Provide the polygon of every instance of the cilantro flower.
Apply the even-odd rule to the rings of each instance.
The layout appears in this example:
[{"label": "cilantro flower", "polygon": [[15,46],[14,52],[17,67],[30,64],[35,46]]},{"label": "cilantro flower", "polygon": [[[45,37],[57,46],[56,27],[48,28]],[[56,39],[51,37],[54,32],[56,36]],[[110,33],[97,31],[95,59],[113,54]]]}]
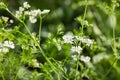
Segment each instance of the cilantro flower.
[{"label": "cilantro flower", "polygon": [[83,49],[82,50],[81,46],[72,46],[71,51],[74,52],[80,53]]}]

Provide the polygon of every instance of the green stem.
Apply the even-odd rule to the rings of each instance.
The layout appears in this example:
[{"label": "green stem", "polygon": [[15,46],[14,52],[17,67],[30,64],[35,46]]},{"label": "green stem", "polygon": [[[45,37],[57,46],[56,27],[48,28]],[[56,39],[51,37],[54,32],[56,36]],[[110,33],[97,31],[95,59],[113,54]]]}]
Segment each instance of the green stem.
[{"label": "green stem", "polygon": [[[102,78],[105,79],[105,78],[111,71],[115,63],[117,63],[118,59],[119,59],[119,55],[116,48],[116,42],[115,38],[116,40],[115,33],[115,26],[113,26],[113,36],[112,34],[113,38],[113,52],[115,56],[115,58],[111,66],[108,70],[104,77]],[[112,10],[112,15],[114,15],[115,7],[115,5],[113,5]]]},{"label": "green stem", "polygon": [[83,16],[82,25],[82,36],[83,34],[84,30],[83,32],[84,26],[84,22],[87,10],[87,6],[88,6],[87,0],[85,0],[86,2],[84,3],[86,3],[85,7],[85,11]]},{"label": "green stem", "polygon": [[[77,57],[77,61],[76,72],[75,77],[76,75],[75,80],[77,80],[77,74],[79,63],[80,53],[78,53]],[[82,76],[80,74],[80,80]]]},{"label": "green stem", "polygon": [[118,56],[116,47],[115,34],[115,28],[113,26],[113,52],[116,58]]},{"label": "green stem", "polygon": [[111,66],[108,70],[106,74],[105,75],[102,80],[104,80],[108,74],[109,74],[113,67],[116,62],[117,64],[118,58],[115,57],[115,58]]},{"label": "green stem", "polygon": [[41,41],[41,32],[42,22],[42,18],[40,14],[39,16],[40,20],[39,31],[39,42],[40,40],[39,44]]},{"label": "green stem", "polygon": [[[85,4],[85,9],[82,22],[82,36],[84,31],[84,29],[83,31],[84,27],[84,21],[86,16],[88,3],[87,0],[85,0],[86,6]],[[77,62],[76,71],[77,73],[79,64],[80,53],[78,53],[77,58]],[[82,80],[82,74],[81,76],[82,72],[81,71],[80,78]],[[77,80],[77,74],[76,72],[76,77],[75,80]]]}]

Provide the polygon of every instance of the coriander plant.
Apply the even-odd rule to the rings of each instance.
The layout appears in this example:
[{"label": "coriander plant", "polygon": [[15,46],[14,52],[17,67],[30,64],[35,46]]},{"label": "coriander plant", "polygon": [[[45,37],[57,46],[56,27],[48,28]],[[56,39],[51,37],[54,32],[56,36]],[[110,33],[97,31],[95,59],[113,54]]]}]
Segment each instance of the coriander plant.
[{"label": "coriander plant", "polygon": [[[111,1],[111,6],[108,5],[104,3],[98,5],[99,1],[94,0],[92,1],[86,0],[74,1],[70,0],[71,3],[68,3],[64,2],[65,4],[63,5],[69,6],[75,11],[74,9],[79,8],[79,6],[84,9],[83,10],[82,15],[74,17],[74,21],[75,29],[74,27],[70,29],[66,30],[67,28],[64,24],[60,23],[56,23],[56,26],[52,25],[44,26],[45,22],[44,21],[47,17],[49,21],[51,17],[55,17],[55,13],[48,9],[36,9],[27,2],[23,2],[23,3],[19,8],[17,7],[18,10],[14,11],[14,10],[9,8],[8,4],[5,1],[1,0],[0,3],[0,9],[1,13],[7,13],[5,14],[0,14],[0,70],[0,80],[109,80],[108,75],[112,75],[112,71],[118,71],[119,74],[119,70],[117,62],[119,61],[119,36],[117,39],[116,34],[116,30],[115,26],[116,21],[115,14],[115,9],[119,6],[117,0],[113,1]],[[101,17],[99,13],[99,9],[105,9],[104,11],[106,15],[110,15],[112,16],[110,20],[114,20],[114,21],[113,25],[111,22],[112,28],[111,27],[112,35],[113,36],[109,36],[108,33],[105,33],[104,29],[99,29],[98,30],[99,26],[104,26],[104,22],[101,19],[105,17]],[[58,9],[58,14],[57,15],[58,17],[60,13],[59,12],[63,13],[62,9]],[[50,27],[50,31],[46,31],[43,29],[49,29]],[[107,54],[107,52],[111,53],[111,50],[113,54]],[[90,6],[97,6],[96,8],[92,7]],[[95,18],[96,20],[96,24],[94,20],[94,19]],[[105,8],[103,8],[102,4],[103,6],[104,4]],[[92,10],[94,11],[92,14]],[[106,41],[108,38],[108,42]],[[96,37],[99,36],[101,37]],[[104,42],[106,43],[101,43]]]}]

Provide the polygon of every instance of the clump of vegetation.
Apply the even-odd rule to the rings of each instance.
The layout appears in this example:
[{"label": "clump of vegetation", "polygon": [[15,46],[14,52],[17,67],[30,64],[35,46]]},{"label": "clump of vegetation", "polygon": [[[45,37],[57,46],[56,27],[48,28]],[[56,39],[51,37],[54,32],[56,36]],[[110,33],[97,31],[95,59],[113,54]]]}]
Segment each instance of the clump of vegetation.
[{"label": "clump of vegetation", "polygon": [[[60,8],[55,12],[48,9],[36,9],[27,2],[23,2],[23,3],[15,12],[14,9],[10,9],[5,1],[0,2],[0,40],[0,80],[113,80],[111,79],[119,80],[119,52],[120,42],[119,37],[117,32],[120,28],[116,27],[120,25],[116,23],[118,19],[117,9],[119,8],[119,1],[115,0],[107,1],[103,2],[100,0],[82,0],[75,1],[69,0],[69,3],[66,2],[67,0],[63,1],[66,6],[71,8],[71,15],[69,9],[65,9],[67,10],[69,11],[65,13],[70,15],[63,16],[64,10],[64,9]],[[75,16],[73,12],[78,10],[79,13],[79,8],[82,10],[80,15]],[[59,22],[62,17],[66,20]],[[58,15],[56,20],[54,20],[56,16],[55,13]],[[70,23],[69,19],[72,19]],[[61,17],[61,18],[59,19],[57,18]]]}]

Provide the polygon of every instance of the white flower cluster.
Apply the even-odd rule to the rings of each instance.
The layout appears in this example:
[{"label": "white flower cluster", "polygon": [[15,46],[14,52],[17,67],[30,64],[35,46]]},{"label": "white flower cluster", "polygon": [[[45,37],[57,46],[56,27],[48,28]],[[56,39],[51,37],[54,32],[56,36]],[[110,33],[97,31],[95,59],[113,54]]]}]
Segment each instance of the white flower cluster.
[{"label": "white flower cluster", "polygon": [[4,41],[2,44],[0,41],[0,53],[5,53],[9,52],[9,48],[14,49],[15,47],[14,43],[10,41],[6,41],[8,40]]},{"label": "white flower cluster", "polygon": [[15,16],[18,18],[22,17],[23,13],[24,13],[25,9],[29,9],[31,6],[27,3],[29,2],[25,2],[24,1],[23,6],[19,7],[19,8],[18,12],[17,10]]},{"label": "white flower cluster", "polygon": [[64,43],[68,43],[72,44],[73,42],[73,40],[74,36],[69,34],[67,34],[63,36]]},{"label": "white flower cluster", "polygon": [[86,62],[84,63],[90,62],[90,57],[88,56],[83,56],[83,54],[80,58],[81,61]]},{"label": "white flower cluster", "polygon": [[73,60],[76,61],[77,61],[77,55],[72,55]]},{"label": "white flower cluster", "polygon": [[1,18],[6,24],[8,21],[8,19],[10,23],[11,23],[15,22],[11,19],[9,20],[9,17],[1,16]]},{"label": "white flower cluster", "polygon": [[80,53],[83,49],[82,50],[81,46],[72,46],[71,51],[74,52]]},{"label": "white flower cluster", "polygon": [[[72,46],[71,50],[72,52],[77,52],[77,53],[80,53],[83,50],[81,46],[78,46],[78,45],[81,45],[76,42],[79,42],[85,44],[86,46],[90,46],[91,44],[93,44],[93,40],[87,38],[84,38],[84,37],[75,36],[73,34],[67,34],[63,36],[63,41],[64,41],[64,43],[70,43],[70,44],[74,44],[75,46]],[[76,46],[77,45],[77,46]]]},{"label": "white flower cluster", "polygon": [[29,2],[24,2],[23,5],[23,7],[19,7],[19,9],[20,10],[16,11],[16,16],[17,18],[21,18],[23,14],[30,16],[29,17],[30,22],[33,23],[37,22],[37,18],[36,20],[37,15],[45,14],[50,12],[51,11],[46,9],[42,11],[40,9],[34,10],[29,11],[25,9],[29,9],[31,6],[27,3]]},{"label": "white flower cluster", "polygon": [[38,9],[37,10],[25,11],[25,15],[29,15],[29,19],[31,23],[33,23],[37,22],[37,18],[36,20],[37,15],[45,14],[50,12],[50,10],[46,10],[40,11],[42,10]]},{"label": "white flower cluster", "polygon": [[37,22],[37,18],[36,20],[37,15],[39,15],[41,11],[42,10],[38,9],[37,10],[25,11],[25,15],[29,15],[29,19],[31,23],[33,23]]},{"label": "white flower cluster", "polygon": [[[92,59],[88,56],[85,56],[83,55],[81,56],[80,56],[79,60],[80,60],[86,63],[91,61],[89,60]],[[77,55],[72,55],[73,60],[76,61],[77,61]]]},{"label": "white flower cluster", "polygon": [[80,41],[81,41],[81,42],[86,44],[86,46],[91,46],[89,45],[93,44],[93,40],[86,38],[72,35],[67,34],[63,36],[64,43],[68,43],[72,44],[76,41],[74,40]]},{"label": "white flower cluster", "polygon": [[89,46],[93,44],[93,40],[92,40],[88,38],[81,37],[77,36],[75,36],[76,40],[81,41],[81,42],[86,44],[86,46]]}]

